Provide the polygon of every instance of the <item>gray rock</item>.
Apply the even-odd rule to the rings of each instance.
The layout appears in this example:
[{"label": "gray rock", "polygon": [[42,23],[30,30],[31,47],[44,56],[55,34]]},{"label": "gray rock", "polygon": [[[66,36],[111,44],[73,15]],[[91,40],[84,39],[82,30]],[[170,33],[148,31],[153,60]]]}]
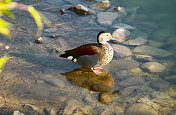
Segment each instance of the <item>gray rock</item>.
[{"label": "gray rock", "polygon": [[131,56],[132,54],[131,50],[127,47],[123,45],[116,44],[112,44],[112,46],[114,50],[114,56],[121,58],[124,57]]},{"label": "gray rock", "polygon": [[117,13],[109,12],[101,12],[97,14],[97,22],[104,26],[108,26],[112,25],[113,21],[117,19],[118,18],[118,14]]},{"label": "gray rock", "polygon": [[169,89],[170,85],[169,83],[163,80],[154,80],[156,81],[152,81],[149,85],[150,87],[158,91],[165,91]]},{"label": "gray rock", "polygon": [[130,106],[125,110],[125,114],[128,115],[158,115],[158,113],[151,107],[145,104],[140,103],[136,103]]},{"label": "gray rock", "polygon": [[73,113],[76,108],[77,110],[77,108],[82,106],[82,103],[74,99],[71,99],[66,102],[66,106],[64,107],[63,114],[72,114]]},{"label": "gray rock", "polygon": [[154,61],[153,57],[148,55],[144,55],[134,54],[133,57],[135,60],[140,61]]},{"label": "gray rock", "polygon": [[130,77],[120,82],[119,85],[124,87],[131,86],[139,85],[143,83],[144,82],[144,78],[140,76],[132,76],[134,77]]},{"label": "gray rock", "polygon": [[44,78],[45,82],[54,86],[61,88],[65,87],[65,85],[64,81],[60,80],[61,79],[51,78],[45,78],[45,80]]},{"label": "gray rock", "polygon": [[117,43],[121,43],[127,40],[128,38],[129,40],[130,33],[127,29],[119,28],[121,29],[117,29],[112,33],[112,37],[117,39]]},{"label": "gray rock", "polygon": [[139,46],[132,50],[133,53],[142,54],[143,54],[159,57],[167,57],[172,55],[174,54],[170,52],[162,49],[157,48],[150,46]]},{"label": "gray rock", "polygon": [[124,97],[125,97],[133,93],[134,93],[134,91],[138,88],[140,87],[138,86],[130,86],[125,88],[121,90],[120,89],[120,94]]},{"label": "gray rock", "polygon": [[136,28],[127,24],[121,23],[117,23],[119,24],[115,24],[111,27],[118,29],[116,28],[120,28],[130,30],[136,29]]},{"label": "gray rock", "polygon": [[87,96],[85,97],[84,97],[83,101],[87,102],[86,103],[92,104],[96,101],[91,98],[93,97]]},{"label": "gray rock", "polygon": [[145,44],[147,41],[146,39],[139,37],[140,38],[135,38],[137,39],[130,40],[123,42],[123,44],[128,45],[136,46]]},{"label": "gray rock", "polygon": [[147,62],[141,65],[141,67],[142,69],[148,72],[153,73],[163,72],[166,68],[165,66],[157,62]]}]

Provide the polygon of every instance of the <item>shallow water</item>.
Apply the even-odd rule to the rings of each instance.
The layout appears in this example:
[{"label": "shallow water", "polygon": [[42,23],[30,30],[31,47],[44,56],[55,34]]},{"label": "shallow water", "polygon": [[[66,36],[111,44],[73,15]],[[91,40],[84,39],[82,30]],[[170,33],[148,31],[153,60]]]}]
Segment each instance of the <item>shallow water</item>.
[{"label": "shallow water", "polygon": [[[142,115],[148,113],[155,115],[162,115],[175,114],[176,110],[175,101],[176,103],[176,76],[175,55],[176,47],[175,20],[176,2],[170,0],[166,2],[157,0],[154,1],[150,0],[146,1],[142,0],[123,0],[119,1],[115,0],[111,0],[111,8],[103,11],[94,9],[90,6],[97,2],[86,2],[82,0],[56,0],[34,1],[18,1],[25,4],[36,5],[35,8],[37,9],[53,22],[52,23],[51,27],[45,26],[43,36],[58,35],[55,39],[51,38],[50,39],[49,43],[41,44],[32,43],[39,37],[36,34],[37,28],[33,20],[30,15],[22,11],[16,10],[13,11],[16,16],[15,21],[4,17],[16,26],[12,32],[13,36],[12,41],[2,36],[0,48],[1,55],[9,55],[11,58],[4,68],[1,77],[0,84],[0,114],[9,114],[16,110],[26,114],[44,114],[48,115],[61,114],[103,114],[107,115],[112,114],[120,115],[129,114],[137,114]],[[137,28],[133,30],[129,30],[131,34],[129,39],[134,39],[140,36],[144,36],[147,41],[143,46],[149,46],[156,50],[155,48],[168,51],[173,55],[166,56],[151,52],[145,54],[153,57],[152,61],[158,62],[167,68],[161,72],[153,73],[141,68],[145,61],[135,59],[134,56],[120,57],[116,54],[110,64],[104,67],[102,76],[95,75],[90,69],[80,68],[80,66],[70,61],[62,59],[58,56],[64,51],[86,43],[96,42],[96,37],[99,31],[103,30],[107,30],[112,33],[116,28],[112,27],[120,22]],[[110,12],[117,13],[113,8],[119,6],[125,7],[126,15],[122,15],[113,22],[112,25],[104,26],[97,22],[97,14],[103,12]],[[66,10],[64,15],[60,15],[59,9],[66,9],[79,3],[95,11],[92,15],[78,16],[74,12]],[[133,55],[141,53],[135,52],[134,49],[140,46],[133,46],[123,45],[131,50]],[[10,46],[8,50],[3,47]],[[58,52],[57,52],[53,49],[58,49]],[[113,44],[115,47],[117,44]]]}]

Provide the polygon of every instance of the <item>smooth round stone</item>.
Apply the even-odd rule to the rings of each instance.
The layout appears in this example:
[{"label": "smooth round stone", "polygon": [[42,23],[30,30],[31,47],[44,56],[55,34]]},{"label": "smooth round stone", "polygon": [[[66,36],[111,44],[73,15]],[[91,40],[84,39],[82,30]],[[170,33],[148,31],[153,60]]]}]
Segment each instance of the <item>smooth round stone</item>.
[{"label": "smooth round stone", "polygon": [[165,66],[157,62],[147,62],[143,64],[142,63],[142,67],[141,65],[142,69],[143,69],[147,71],[147,72],[154,73],[162,72],[167,68]]},{"label": "smooth round stone", "polygon": [[140,103],[136,103],[130,106],[125,110],[125,114],[128,115],[158,115],[158,113],[151,107],[145,104]]},{"label": "smooth round stone", "polygon": [[70,6],[69,10],[74,11],[77,15],[81,16],[90,14],[92,13],[88,10],[89,9],[84,6],[80,4],[75,5],[77,6],[71,7]]},{"label": "smooth round stone", "polygon": [[144,78],[140,76],[132,76],[134,77],[130,77],[120,82],[119,85],[123,87],[134,86],[142,84],[144,82]]},{"label": "smooth round stone", "polygon": [[112,25],[113,21],[117,19],[118,18],[118,14],[117,13],[109,12],[101,12],[97,14],[97,23],[98,21],[101,25],[105,26],[109,26]]},{"label": "smooth round stone", "polygon": [[121,57],[119,58],[125,57],[133,55],[132,54],[131,50],[126,46],[117,44],[112,44],[112,46],[114,50],[115,54],[113,54],[117,57]]},{"label": "smooth round stone", "polygon": [[163,80],[154,80],[156,81],[152,81],[149,85],[150,87],[158,91],[165,91],[169,89],[170,84],[167,82]]},{"label": "smooth round stone", "polygon": [[[121,43],[125,41],[129,38],[130,33],[127,29],[119,28],[121,29],[117,29],[112,33],[112,37],[117,39],[117,42],[117,43]],[[115,41],[111,41],[114,42],[116,43]]]},{"label": "smooth round stone", "polygon": [[129,40],[122,43],[126,45],[136,46],[145,44],[147,41],[146,39],[140,37],[132,40]]},{"label": "smooth round stone", "polygon": [[105,1],[101,1],[93,5],[95,6],[102,9],[106,9],[110,8],[111,5],[109,0],[103,0]]},{"label": "smooth round stone", "polygon": [[151,101],[153,101],[158,104],[162,106],[163,107],[170,107],[170,108],[174,107],[175,103],[175,100],[174,100],[170,98],[156,98]]},{"label": "smooth round stone", "polygon": [[130,86],[125,88],[122,90],[120,90],[120,94],[124,97],[125,97],[133,93],[134,93],[134,91],[138,88],[140,87],[138,86]]}]

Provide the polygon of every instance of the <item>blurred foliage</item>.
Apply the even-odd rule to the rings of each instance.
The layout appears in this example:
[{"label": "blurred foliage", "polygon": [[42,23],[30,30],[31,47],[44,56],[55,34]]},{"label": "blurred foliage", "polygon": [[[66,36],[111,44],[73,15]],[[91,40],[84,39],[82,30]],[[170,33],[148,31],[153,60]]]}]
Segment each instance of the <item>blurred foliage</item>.
[{"label": "blurred foliage", "polygon": [[4,56],[0,58],[0,73],[1,73],[3,65],[7,62],[9,58],[6,56]]},{"label": "blurred foliage", "polygon": [[10,29],[12,26],[12,24],[6,21],[1,18],[2,16],[6,15],[13,19],[15,19],[15,18],[14,14],[9,10],[15,9],[14,8],[22,10],[27,11],[32,15],[38,27],[38,34],[40,34],[43,28],[43,25],[42,20],[45,24],[49,25],[50,23],[50,21],[43,15],[36,10],[35,9],[34,7],[30,6],[29,6],[15,2],[12,2],[12,0],[0,0],[0,33],[7,36],[10,36]]}]

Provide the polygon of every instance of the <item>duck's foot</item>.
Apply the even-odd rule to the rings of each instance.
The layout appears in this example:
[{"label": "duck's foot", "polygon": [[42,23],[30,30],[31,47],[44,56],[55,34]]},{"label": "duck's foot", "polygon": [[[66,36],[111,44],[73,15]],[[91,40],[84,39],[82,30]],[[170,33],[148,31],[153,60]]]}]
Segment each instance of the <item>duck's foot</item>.
[{"label": "duck's foot", "polygon": [[100,67],[93,67],[95,68],[91,68],[93,72],[97,75],[103,74],[102,73],[102,71],[100,71],[104,68]]}]

